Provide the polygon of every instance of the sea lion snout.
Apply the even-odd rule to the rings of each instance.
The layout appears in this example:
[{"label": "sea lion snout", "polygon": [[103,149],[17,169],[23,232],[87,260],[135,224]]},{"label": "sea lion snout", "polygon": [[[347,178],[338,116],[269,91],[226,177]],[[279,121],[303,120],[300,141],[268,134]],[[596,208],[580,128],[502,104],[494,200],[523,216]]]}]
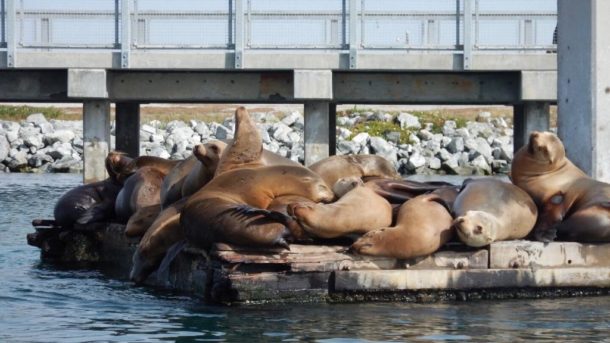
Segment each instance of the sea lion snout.
[{"label": "sea lion snout", "polygon": [[485,224],[481,218],[477,218],[477,216],[468,213],[464,216],[459,217],[454,220],[453,225],[456,230],[459,237],[463,242],[470,246],[477,247],[488,245],[496,239],[490,226]]}]

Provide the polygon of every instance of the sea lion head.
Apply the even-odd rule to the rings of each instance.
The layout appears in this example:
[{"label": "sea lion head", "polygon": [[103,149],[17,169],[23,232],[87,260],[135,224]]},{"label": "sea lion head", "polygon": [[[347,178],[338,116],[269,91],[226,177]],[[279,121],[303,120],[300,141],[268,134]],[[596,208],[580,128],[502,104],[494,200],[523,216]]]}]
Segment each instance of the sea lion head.
[{"label": "sea lion head", "polygon": [[322,202],[326,203],[330,202],[335,198],[335,194],[333,192],[323,179],[318,175],[306,168],[298,167],[297,166],[297,170],[292,171],[296,173],[295,176],[298,175],[300,180],[299,180],[303,185],[303,187],[310,190],[308,195],[306,197],[315,202]]},{"label": "sea lion head", "polygon": [[374,256],[383,255],[384,251],[388,250],[384,248],[387,244],[383,241],[387,240],[385,231],[386,232],[387,228],[381,228],[376,230],[370,231],[360,237],[357,241],[353,243],[349,249],[352,252],[364,255],[372,255]]},{"label": "sea lion head", "polygon": [[550,132],[541,132],[535,131],[530,134],[530,136],[527,148],[528,154],[532,156],[533,159],[541,163],[548,164],[554,164],[564,159],[566,155],[564,146],[559,138],[554,134]]},{"label": "sea lion head", "polygon": [[200,144],[194,147],[193,153],[198,160],[204,165],[210,169],[214,169],[215,170],[222,154],[227,145],[225,142],[214,140],[204,144]]},{"label": "sea lion head", "polygon": [[150,274],[154,272],[157,266],[152,262],[150,258],[146,258],[146,254],[142,252],[139,247],[134,254],[132,260],[132,268],[130,272],[130,280],[137,284],[141,284],[147,279]]},{"label": "sea lion head", "polygon": [[127,172],[128,166],[133,160],[132,158],[128,157],[126,153],[119,151],[110,151],[105,160],[105,166],[110,178],[115,181],[122,182],[132,173]]},{"label": "sea lion head", "polygon": [[349,177],[339,178],[333,186],[333,191],[337,198],[340,198],[353,189],[360,186],[364,186],[364,183],[360,177],[353,176]]},{"label": "sea lion head", "polygon": [[470,246],[475,247],[480,247],[488,245],[494,241],[496,237],[496,223],[493,216],[485,212],[479,211],[467,211],[464,215],[456,218],[453,223],[453,226],[456,230],[461,241]]}]

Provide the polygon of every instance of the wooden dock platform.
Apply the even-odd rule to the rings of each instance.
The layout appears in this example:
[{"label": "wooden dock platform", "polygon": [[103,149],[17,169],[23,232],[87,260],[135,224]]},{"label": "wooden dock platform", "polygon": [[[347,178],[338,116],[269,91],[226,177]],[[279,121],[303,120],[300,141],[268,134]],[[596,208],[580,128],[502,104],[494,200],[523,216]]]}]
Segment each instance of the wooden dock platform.
[{"label": "wooden dock platform", "polygon": [[[146,284],[188,293],[216,303],[233,304],[292,302],[422,301],[547,297],[610,294],[610,244],[547,243],[524,241],[495,242],[490,247],[475,249],[455,243],[428,257],[409,260],[354,255],[348,252],[345,245],[291,245],[289,250],[281,248],[249,248],[217,243],[209,253],[187,246],[172,263],[167,275],[152,275]],[[105,224],[69,231],[39,225],[36,233],[28,234],[28,244],[40,247],[42,260],[64,263],[92,264],[108,272],[112,277],[127,279],[138,240],[124,237],[124,226],[116,224]]]}]

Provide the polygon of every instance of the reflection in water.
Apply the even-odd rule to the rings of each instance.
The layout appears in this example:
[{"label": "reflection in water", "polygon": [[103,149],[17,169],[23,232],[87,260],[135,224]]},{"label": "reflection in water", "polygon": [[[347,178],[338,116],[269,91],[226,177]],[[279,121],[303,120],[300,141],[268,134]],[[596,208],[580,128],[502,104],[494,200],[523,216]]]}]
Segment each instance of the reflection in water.
[{"label": "reflection in water", "polygon": [[104,278],[99,271],[60,268],[40,262],[37,249],[25,245],[25,234],[31,231],[30,221],[35,218],[50,218],[54,201],[63,193],[80,182],[79,175],[0,175],[0,342],[141,341],[310,341],[331,342],[436,341],[506,341],[544,339],[579,341],[607,341],[610,330],[610,297],[539,300],[485,301],[465,303],[421,304],[383,303],[377,304],[255,306],[228,308],[207,306],[192,298],[144,288],[136,288],[125,282]]}]

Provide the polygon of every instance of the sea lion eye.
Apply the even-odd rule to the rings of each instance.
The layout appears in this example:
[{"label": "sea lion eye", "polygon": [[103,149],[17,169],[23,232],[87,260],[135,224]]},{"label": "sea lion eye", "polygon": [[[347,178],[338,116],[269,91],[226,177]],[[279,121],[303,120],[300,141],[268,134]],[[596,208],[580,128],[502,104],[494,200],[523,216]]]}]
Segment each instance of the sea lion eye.
[{"label": "sea lion eye", "polygon": [[477,234],[481,234],[483,229],[481,225],[477,225],[475,228],[474,233]]}]

